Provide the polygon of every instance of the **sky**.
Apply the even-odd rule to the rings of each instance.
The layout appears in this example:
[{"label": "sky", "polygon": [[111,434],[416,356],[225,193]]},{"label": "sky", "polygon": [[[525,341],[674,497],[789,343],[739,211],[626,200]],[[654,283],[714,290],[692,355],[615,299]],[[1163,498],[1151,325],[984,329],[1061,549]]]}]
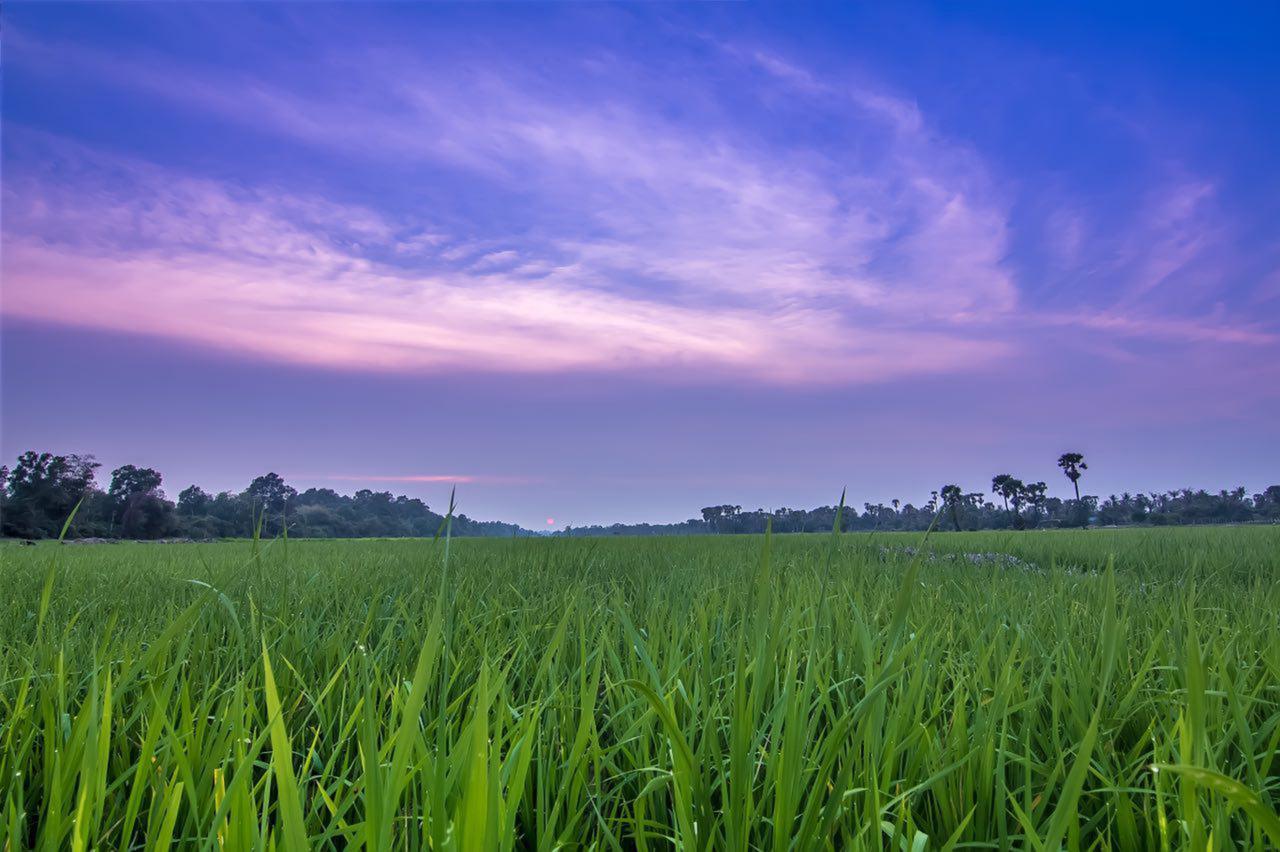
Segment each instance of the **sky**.
[{"label": "sky", "polygon": [[1065,450],[1086,454],[1086,494],[1188,487],[1259,489],[1280,480],[1280,76],[1280,6],[1071,4],[605,5],[13,3],[4,6],[0,330],[0,448],[6,462],[28,448],[96,454],[106,470],[127,462],[160,469],[171,497],[188,484],[235,491],[270,469],[297,487],[392,490],[442,507],[455,483],[463,513],[536,527],[687,519],[711,503],[770,508],[833,504],[845,486],[851,502],[923,501],[946,481],[983,491],[996,472],[1046,482],[1059,497],[1071,490],[1053,462]]}]

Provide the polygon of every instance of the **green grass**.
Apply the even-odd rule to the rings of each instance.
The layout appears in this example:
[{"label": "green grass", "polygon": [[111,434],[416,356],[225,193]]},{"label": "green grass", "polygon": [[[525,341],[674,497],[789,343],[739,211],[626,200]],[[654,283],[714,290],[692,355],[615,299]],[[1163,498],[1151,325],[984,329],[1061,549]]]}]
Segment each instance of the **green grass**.
[{"label": "green grass", "polygon": [[917,535],[451,541],[443,540],[0,547],[0,849],[89,849],[549,849],[1268,849],[1280,846],[1280,582],[1280,527],[937,534],[921,552]]}]

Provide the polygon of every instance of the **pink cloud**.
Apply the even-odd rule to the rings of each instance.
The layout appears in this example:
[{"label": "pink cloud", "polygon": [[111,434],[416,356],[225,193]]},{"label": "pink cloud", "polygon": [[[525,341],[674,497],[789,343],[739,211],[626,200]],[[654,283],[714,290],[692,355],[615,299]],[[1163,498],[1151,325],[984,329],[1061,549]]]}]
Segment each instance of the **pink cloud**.
[{"label": "pink cloud", "polygon": [[324,481],[366,483],[444,484],[530,484],[538,481],[529,477],[482,474],[319,474],[293,473],[288,475],[289,479],[304,481]]},{"label": "pink cloud", "polygon": [[320,476],[305,476],[300,478],[309,479],[321,479],[339,481],[362,482],[436,483],[472,483],[477,481],[477,477],[465,475],[431,474],[411,475],[395,475],[331,474]]},{"label": "pink cloud", "polygon": [[[618,98],[586,109],[523,68],[490,67],[487,71],[458,76],[452,68],[409,54],[333,57],[353,79],[341,92],[303,93],[260,82],[237,87],[175,67],[165,74],[127,57],[78,52],[72,58],[101,76],[233,122],[269,128],[296,141],[361,157],[398,162],[430,162],[513,184],[591,211],[608,234],[584,243],[578,234],[548,233],[548,246],[582,256],[577,271],[597,283],[611,274],[641,274],[675,281],[695,295],[822,299],[929,320],[947,320],[953,312],[1004,310],[1016,301],[1016,288],[1002,262],[1007,249],[1007,205],[994,195],[981,161],[962,146],[932,133],[915,102],[852,80],[829,86],[795,63],[756,48],[721,45],[725,52],[762,67],[829,111],[864,113],[869,152],[760,149],[737,137],[706,133],[666,120],[650,108]],[[474,252],[480,273],[511,246],[488,247],[464,234],[459,244],[441,249],[446,259]],[[49,62],[56,50],[27,40],[23,50],[45,50]],[[378,91],[377,105],[348,93]]]},{"label": "pink cloud", "polygon": [[1041,314],[1032,318],[1037,324],[1073,326],[1111,333],[1118,336],[1173,340],[1185,342],[1203,342],[1267,346],[1280,342],[1280,336],[1255,325],[1245,324],[1231,324],[1221,321],[1137,315],[1123,315],[1113,312],[1082,312],[1071,314]]},{"label": "pink cloud", "polygon": [[[662,230],[646,232],[637,219],[616,223],[617,236],[589,241],[552,238],[561,261],[541,260],[537,244],[518,251],[446,236],[435,228],[397,223],[366,209],[310,198],[191,179],[140,163],[105,159],[46,140],[50,151],[77,162],[81,179],[67,186],[46,174],[6,184],[5,312],[13,316],[167,337],[255,356],[326,367],[407,371],[484,370],[519,372],[655,370],[704,378],[717,375],[786,383],[858,382],[962,369],[1004,357],[1010,344],[971,338],[944,325],[949,314],[977,310],[987,298],[980,274],[939,290],[934,280],[887,282],[865,272],[831,270],[823,244],[832,227],[848,228],[853,241],[875,240],[877,229],[831,217],[831,202],[806,178],[771,185],[750,161],[690,162],[689,169],[704,167],[731,205],[720,215],[663,176],[654,189],[674,213]],[[990,254],[969,262],[974,215],[962,198],[936,195],[940,213],[932,225],[939,250],[955,251],[955,266],[990,263]],[[680,282],[680,297],[667,301],[610,286],[612,278],[637,274]],[[376,260],[380,250],[398,257],[406,230],[429,238],[410,238],[426,263],[408,266]]]},{"label": "pink cloud", "polygon": [[[60,167],[8,177],[5,187],[4,313],[44,321],[154,335],[272,360],[342,369],[540,373],[641,371],[678,380],[724,378],[782,384],[857,383],[979,369],[1018,354],[1025,335],[994,330],[1070,324],[1117,336],[1269,344],[1269,332],[1223,319],[1206,322],[1102,308],[1044,314],[1026,306],[1008,266],[1010,207],[975,152],[934,132],[916,102],[855,81],[821,81],[794,62],[744,47],[735,53],[821,109],[858,112],[867,151],[765,149],[747,140],[692,130],[620,98],[587,111],[501,69],[462,78],[415,58],[353,66],[354,91],[381,91],[400,108],[386,111],[343,92],[301,94],[264,83],[243,91],[187,73],[162,74],[120,58],[76,54],[104,76],[230,121],[249,122],[303,143],[366,158],[418,162],[511,184],[592,225],[567,227],[554,218],[529,223],[530,237],[433,220],[430,210],[394,214],[268,186],[228,185],[83,150],[25,131],[19,134]],[[1132,296],[1139,297],[1191,262],[1211,186],[1192,180],[1155,207],[1145,233],[1160,236],[1159,251],[1142,253],[1139,238],[1118,262],[1137,270]],[[1061,249],[1065,259],[1079,251],[1079,230]]]}]

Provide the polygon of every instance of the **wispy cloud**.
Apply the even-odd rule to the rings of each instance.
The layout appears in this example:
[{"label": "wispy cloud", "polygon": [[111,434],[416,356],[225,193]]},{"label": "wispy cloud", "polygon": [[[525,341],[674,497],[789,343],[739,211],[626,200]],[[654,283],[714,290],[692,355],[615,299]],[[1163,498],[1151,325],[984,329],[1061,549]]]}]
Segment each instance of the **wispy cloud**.
[{"label": "wispy cloud", "polygon": [[384,474],[295,474],[291,477],[307,481],[316,480],[365,483],[440,484],[527,484],[536,481],[527,477],[487,475],[420,474],[388,475]]},{"label": "wispy cloud", "polygon": [[318,476],[302,476],[303,479],[318,479],[349,482],[387,482],[410,483],[472,483],[479,481],[479,477],[465,475],[432,474],[410,475],[373,475],[351,474],[329,474]]},{"label": "wispy cloud", "polygon": [[1082,312],[1078,313],[1042,313],[1027,318],[1034,325],[1065,326],[1110,333],[1115,336],[1193,343],[1212,343],[1266,346],[1280,343],[1280,335],[1257,324],[1232,323],[1213,318],[1195,320],[1113,312]]},{"label": "wispy cloud", "polygon": [[539,483],[541,479],[534,477],[515,475],[485,474],[426,474],[420,473],[398,474],[376,473],[322,473],[293,471],[282,474],[290,481],[307,483],[322,482],[360,483],[368,484],[389,483],[408,484],[527,485]]},{"label": "wispy cloud", "polygon": [[[265,130],[309,151],[335,152],[392,172],[432,169],[424,199],[444,186],[480,200],[468,215],[427,201],[346,200],[264,179],[228,180],[84,148],[19,127],[9,127],[10,148],[29,152],[5,168],[5,312],[15,316],[162,336],[276,360],[336,368],[408,371],[645,371],[662,375],[790,383],[860,382],[970,370],[1008,358],[1024,346],[1023,334],[992,334],[992,328],[1067,324],[1105,334],[1241,344],[1271,343],[1271,333],[1220,316],[1208,322],[1121,309],[1106,299],[1052,312],[1027,304],[1009,263],[1012,205],[988,164],[970,147],[939,134],[913,100],[860,80],[824,78],[796,61],[757,46],[720,43],[721,56],[761,72],[801,103],[793,115],[820,116],[837,130],[781,140],[731,119],[683,121],[645,98],[629,98],[619,79],[672,85],[659,71],[604,62],[560,70],[561,78],[496,57],[480,71],[389,51],[340,58],[342,85],[215,73],[79,50],[67,60],[111,84],[220,121]],[[1154,204],[1147,226],[1122,247],[1111,265],[1132,272],[1127,298],[1135,304],[1195,259],[1204,232],[1202,212],[1213,186],[1190,181]],[[62,52],[22,37],[13,48],[19,62],[46,68]],[[1079,263],[1085,226],[1075,214],[1058,247],[1061,264]],[[726,93],[696,81],[679,81],[712,106]],[[558,84],[589,67],[602,76],[577,91]]]},{"label": "wispy cloud", "polygon": [[[676,369],[777,381],[860,381],[965,368],[1003,356],[1009,344],[968,338],[948,324],[970,312],[1009,310],[1017,295],[1001,264],[1005,224],[966,170],[925,138],[902,139],[897,125],[870,129],[891,151],[870,161],[842,162],[827,151],[776,151],[718,136],[707,139],[632,106],[614,105],[589,113],[490,81],[483,98],[458,79],[445,86],[419,81],[402,95],[416,110],[395,118],[300,102],[289,92],[261,89],[234,113],[239,120],[283,122],[279,129],[315,144],[339,144],[352,126],[376,141],[370,156],[403,156],[402,134],[434,140],[413,153],[463,170],[519,172],[540,203],[523,234],[502,234],[468,222],[455,234],[419,213],[386,214],[268,188],[225,185],[38,141],[70,163],[75,181],[60,182],[60,168],[21,177],[6,187],[8,311],[18,315],[169,336],[303,363],[392,369],[571,370]],[[183,95],[217,110],[220,89],[182,82]],[[402,135],[377,132],[391,121]],[[310,116],[302,127],[287,117]]]}]

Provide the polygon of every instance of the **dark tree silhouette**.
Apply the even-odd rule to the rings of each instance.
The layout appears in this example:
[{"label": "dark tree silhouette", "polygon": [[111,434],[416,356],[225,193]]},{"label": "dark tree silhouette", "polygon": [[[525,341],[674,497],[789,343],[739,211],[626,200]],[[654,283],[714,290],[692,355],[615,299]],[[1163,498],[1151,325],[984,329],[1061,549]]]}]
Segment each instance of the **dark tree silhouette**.
[{"label": "dark tree silhouette", "polygon": [[32,538],[56,536],[64,522],[78,503],[92,492],[95,471],[100,466],[91,455],[59,455],[29,451],[22,454],[7,475],[5,483],[7,488],[5,512],[0,520],[4,535]]},{"label": "dark tree silhouette", "polygon": [[246,490],[246,494],[256,501],[265,511],[277,514],[284,511],[288,502],[297,496],[296,490],[286,484],[278,474],[272,472],[254,479]]},{"label": "dark tree silhouette", "polygon": [[1008,510],[1009,483],[1014,479],[1010,474],[1001,474],[993,477],[991,482],[992,488],[992,493],[1003,498],[1006,510]]},{"label": "dark tree silhouette", "polygon": [[991,483],[991,487],[992,493],[1002,498],[1006,513],[1009,513],[1009,505],[1011,497],[1016,493],[1014,484],[1016,481],[1020,487],[1021,483],[1016,480],[1009,474],[1000,474],[993,477]]},{"label": "dark tree silhouette", "polygon": [[1061,455],[1056,463],[1072,483],[1075,491],[1075,500],[1080,501],[1078,482],[1082,474],[1081,471],[1089,469],[1084,460],[1083,454],[1075,452],[1069,452]]},{"label": "dark tree silhouette", "polygon": [[1033,523],[1038,525],[1040,518],[1041,510],[1047,500],[1047,486],[1045,482],[1039,481],[1025,486],[1023,490],[1022,497],[1032,509]]},{"label": "dark tree silhouette", "polygon": [[[74,506],[80,505],[68,534],[74,537],[195,538],[246,537],[261,519],[263,535],[279,535],[286,520],[290,537],[375,537],[434,536],[443,519],[420,499],[364,489],[348,496],[326,488],[310,488],[299,494],[274,473],[257,478],[245,489],[211,495],[194,485],[182,490],[176,506],[160,491],[161,477],[156,471],[127,464],[114,470],[107,491],[95,485],[93,457],[27,452],[10,466],[0,466],[0,519],[3,535],[36,538],[57,537]],[[939,512],[947,513],[953,529],[1003,529],[1013,525],[1058,528],[1077,526],[1094,518],[1104,526],[1242,523],[1280,523],[1280,484],[1260,488],[1252,494],[1242,487],[1212,491],[1187,488],[1160,493],[1124,493],[1104,500],[1085,494],[1074,500],[1048,496],[1045,482],[1024,483],[1003,474],[993,479],[994,492],[1003,498],[1003,508],[980,493],[965,493],[954,483],[932,493],[922,507],[903,500],[863,504],[861,513],[851,505],[747,510],[730,503],[703,508],[701,516],[670,524],[624,524],[577,526],[554,535],[657,535],[718,533],[799,533],[833,529],[839,512],[842,531],[925,530],[939,522]],[[507,537],[537,534],[513,524],[478,521],[457,514],[454,519],[454,535]],[[1063,472],[1087,470],[1080,454],[1063,454]]]},{"label": "dark tree silhouette", "polygon": [[942,486],[940,493],[944,506],[948,508],[953,524],[955,531],[960,531],[959,513],[959,506],[964,499],[964,495],[961,488],[958,485],[952,484]]},{"label": "dark tree silhouette", "polygon": [[288,509],[297,495],[296,490],[287,484],[278,474],[272,472],[254,479],[247,488],[245,493],[253,502],[253,512],[260,517],[264,534],[275,535],[283,526]]},{"label": "dark tree silhouette", "polygon": [[1013,478],[1008,484],[1008,498],[1012,507],[1012,517],[1013,525],[1018,529],[1024,529],[1023,518],[1021,508],[1022,503],[1025,497],[1025,491],[1026,487],[1020,479]]},{"label": "dark tree silhouette", "polygon": [[176,510],[180,515],[189,516],[198,516],[206,513],[213,498],[197,485],[192,485],[179,493]]},{"label": "dark tree silhouette", "polygon": [[741,511],[741,506],[727,504],[702,508],[701,513],[704,522],[716,533],[728,533],[737,532],[737,517]]},{"label": "dark tree silhouette", "polygon": [[161,473],[149,468],[142,468],[129,464],[113,470],[107,496],[112,506],[114,524],[118,523],[122,535],[131,538],[159,538],[168,533],[173,525],[172,504],[168,503],[160,489],[162,478]]},{"label": "dark tree silhouette", "polygon": [[1022,528],[1020,505],[1024,498],[1025,487],[1021,480],[1015,478],[1009,474],[1000,474],[992,478],[992,493],[996,494],[1003,499],[1006,512],[1009,516],[1011,525],[1017,528]]}]

